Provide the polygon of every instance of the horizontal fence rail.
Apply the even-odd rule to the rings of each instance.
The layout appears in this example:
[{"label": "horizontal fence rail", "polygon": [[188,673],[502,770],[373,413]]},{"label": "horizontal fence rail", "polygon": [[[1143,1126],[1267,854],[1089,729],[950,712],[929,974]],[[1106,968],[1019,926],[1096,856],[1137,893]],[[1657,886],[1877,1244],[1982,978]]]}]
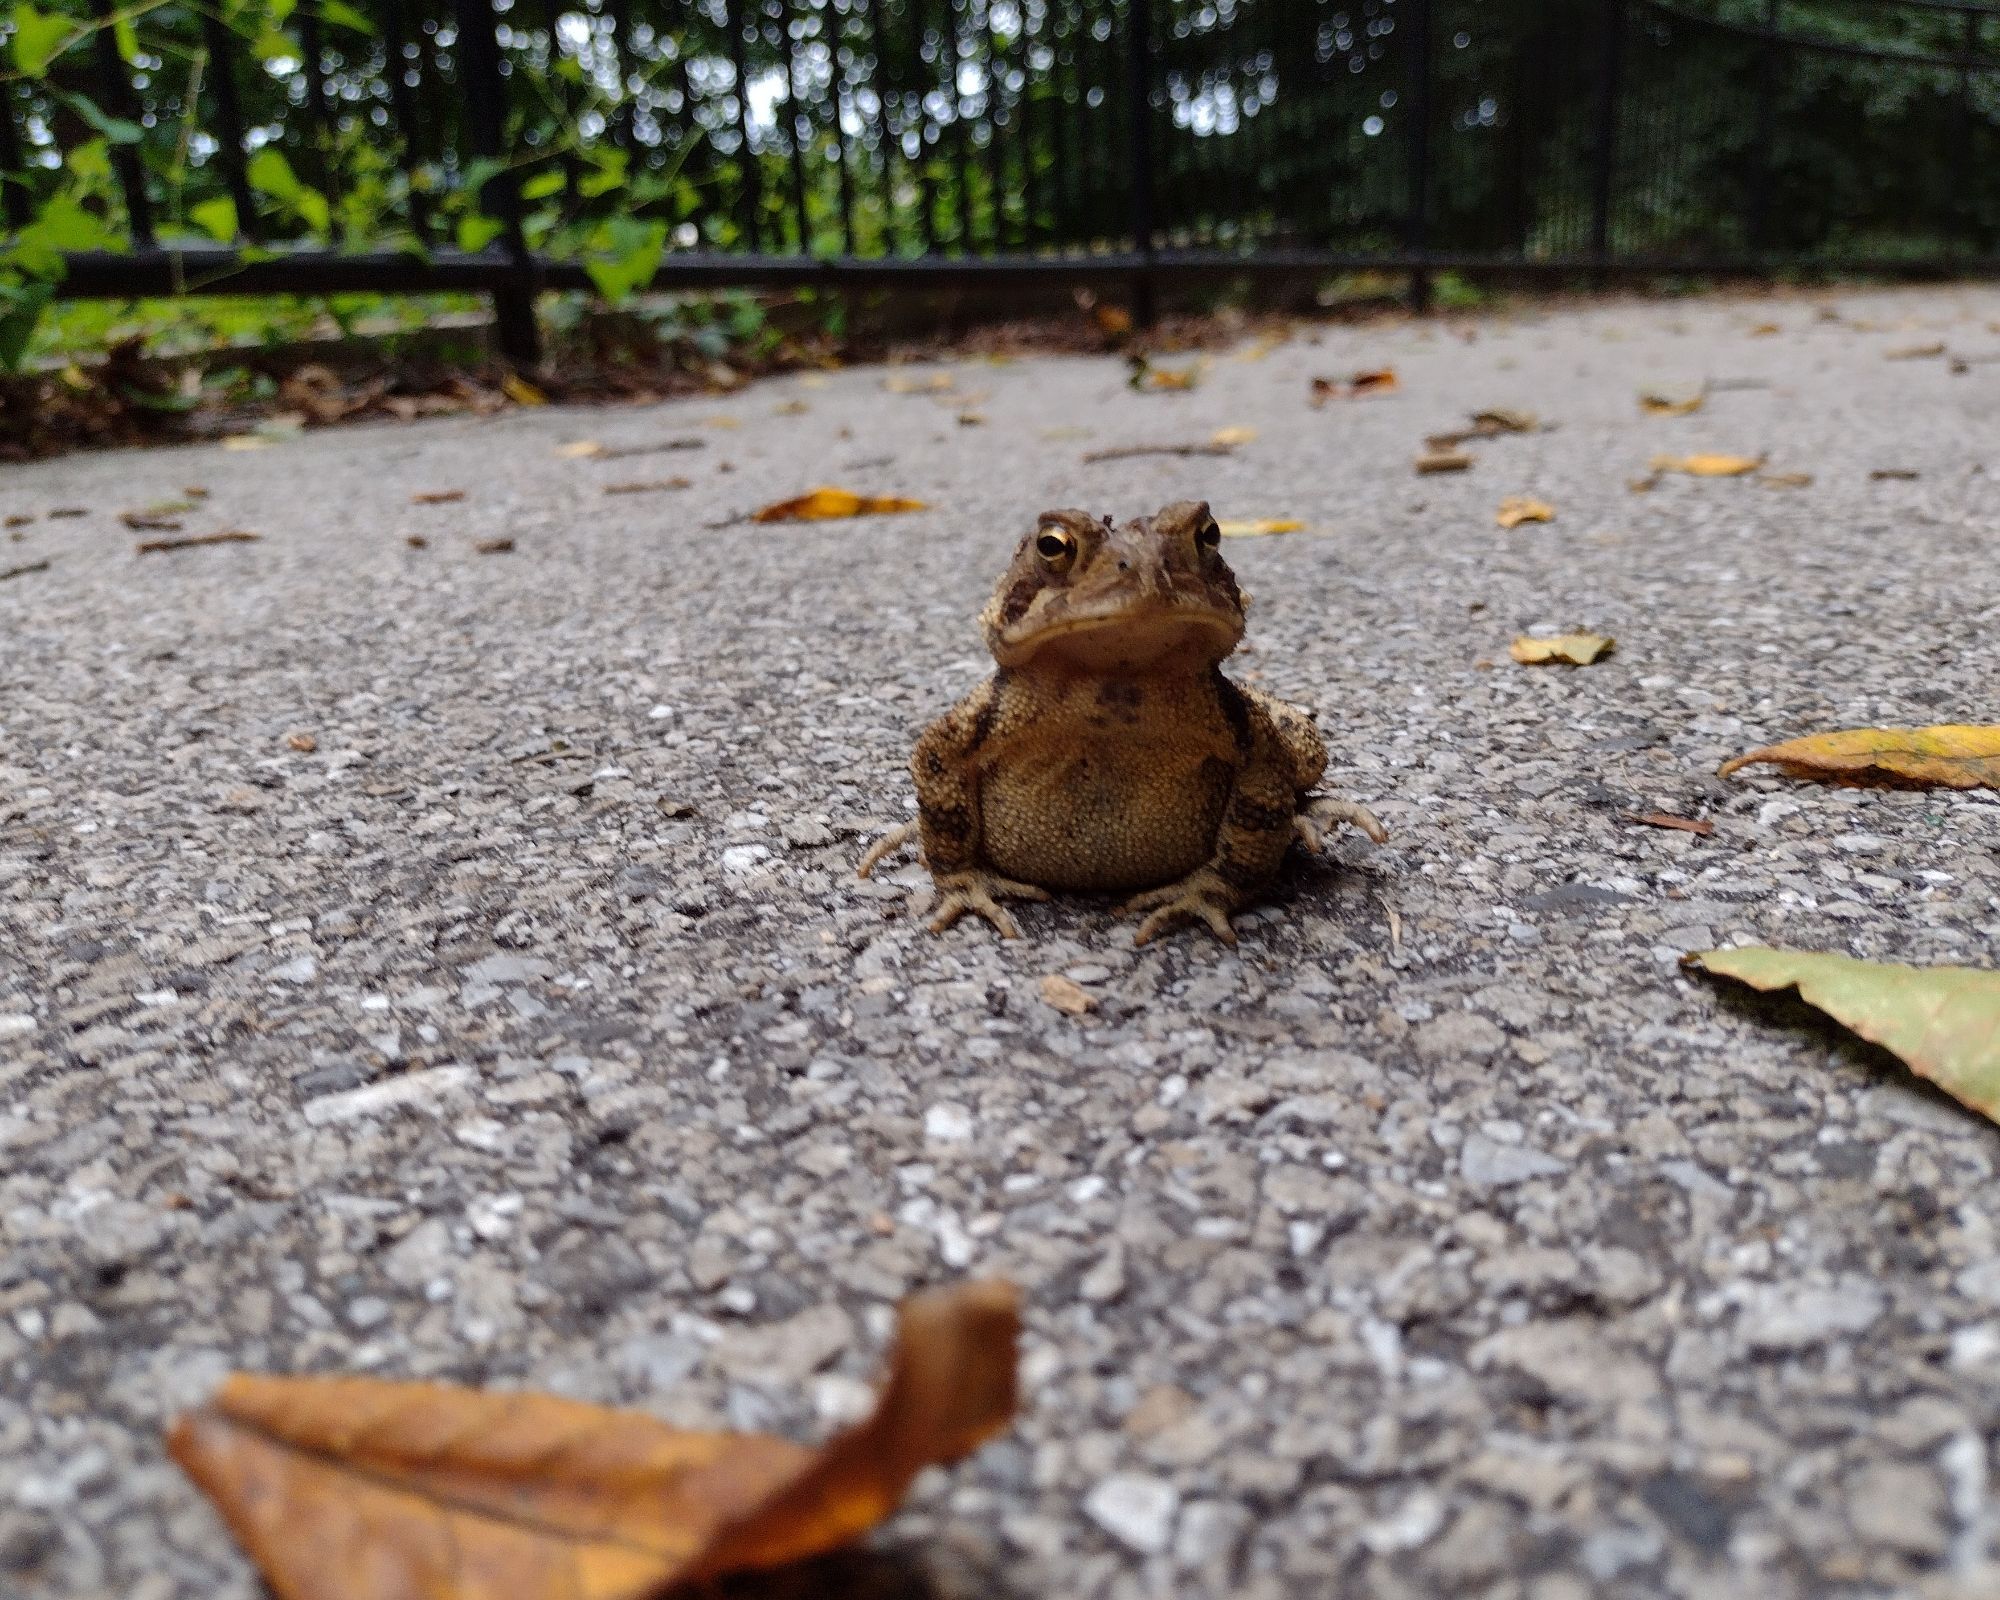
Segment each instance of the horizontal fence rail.
[{"label": "horizontal fence rail", "polygon": [[1145,309],[1157,280],[1261,271],[1729,272],[1780,268],[1991,271],[2000,255],[2000,5],[1961,0],[218,0],[60,0],[13,9],[0,74],[0,354],[10,306],[40,295],[474,291],[494,296],[506,351],[535,358],[535,292],[773,285],[849,288],[1060,279],[1124,281]]}]

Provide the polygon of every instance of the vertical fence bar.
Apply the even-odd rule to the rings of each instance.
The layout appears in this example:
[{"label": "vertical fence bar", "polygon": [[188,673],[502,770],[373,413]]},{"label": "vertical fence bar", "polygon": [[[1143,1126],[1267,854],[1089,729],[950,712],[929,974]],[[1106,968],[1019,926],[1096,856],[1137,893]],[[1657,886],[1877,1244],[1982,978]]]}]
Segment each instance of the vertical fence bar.
[{"label": "vertical fence bar", "polygon": [[610,129],[614,141],[620,148],[636,154],[636,101],[632,93],[631,35],[632,25],[629,5],[623,0],[607,0],[605,11],[610,23],[613,56],[618,82],[618,99],[612,110]]},{"label": "vertical fence bar", "polygon": [[1152,264],[1157,245],[1155,150],[1151,95],[1154,67],[1151,0],[1127,0],[1127,42],[1126,61],[1131,220],[1134,248],[1142,261],[1132,280],[1133,317],[1140,326],[1152,326],[1158,317],[1157,280]]},{"label": "vertical fence bar", "polygon": [[15,119],[17,97],[12,84],[0,81],[0,216],[9,228],[18,230],[29,226],[34,214],[31,198],[25,186],[26,168],[24,151]]},{"label": "vertical fence bar", "polygon": [[1600,57],[1597,68],[1590,249],[1595,270],[1593,279],[1601,286],[1612,248],[1612,212],[1616,163],[1626,0],[1606,0],[1600,44]]},{"label": "vertical fence bar", "polygon": [[202,38],[208,57],[208,80],[213,86],[218,157],[227,191],[237,211],[237,234],[254,244],[261,242],[253,195],[247,180],[244,125],[237,85],[232,36],[217,13],[203,9],[200,20]]},{"label": "vertical fence bar", "polygon": [[[94,36],[99,101],[112,116],[137,124],[143,116],[125,65],[117,47],[113,22],[115,13],[114,0],[93,0],[92,12],[99,25]],[[110,152],[130,221],[134,245],[149,249],[155,242],[153,218],[139,151],[134,145],[114,144]]]},{"label": "vertical fence bar", "polygon": [[1772,146],[1775,138],[1779,43],[1776,37],[1780,16],[1780,0],[1765,0],[1762,23],[1766,35],[1758,49],[1756,127],[1745,239],[1752,253],[1761,255],[1770,248],[1770,224],[1774,169]]},{"label": "vertical fence bar", "polygon": [[1969,10],[1962,14],[1960,46],[1962,57],[1954,114],[1956,136],[1953,142],[1953,191],[1960,196],[1961,236],[1968,246],[1977,240],[1979,210],[1974,196],[1972,155],[1976,126],[1974,103],[1974,77],[1972,63],[1978,52],[1980,14]]},{"label": "vertical fence bar", "polygon": [[973,231],[974,212],[970,157],[970,144],[959,81],[959,69],[963,60],[955,0],[941,0],[942,22],[937,38],[943,95],[951,111],[950,133],[953,167],[957,185],[957,210],[954,248],[962,254],[976,247]]},{"label": "vertical fence bar", "polygon": [[993,32],[990,0],[982,0],[982,12],[974,36],[975,55],[985,82],[984,111],[987,139],[985,155],[993,202],[990,242],[996,250],[1004,249],[1008,240],[1005,165],[1005,151],[1002,145],[1000,117],[1002,90],[998,44]]},{"label": "vertical fence bar", "polygon": [[729,51],[734,77],[735,117],[739,139],[739,218],[749,252],[756,253],[761,247],[762,184],[756,157],[751,144],[748,99],[748,68],[746,56],[746,30],[741,0],[726,0],[725,13]]},{"label": "vertical fence bar", "polygon": [[[1405,245],[1413,260],[1410,293],[1412,308],[1420,313],[1430,309],[1433,279],[1423,260],[1429,249],[1429,222],[1431,186],[1432,58],[1430,0],[1405,0],[1401,28],[1407,31],[1409,118],[1409,136],[1407,145]],[[1624,0],[1606,0],[1613,10]]]},{"label": "vertical fence bar", "polygon": [[898,246],[896,225],[898,210],[895,200],[899,130],[892,128],[888,107],[891,90],[888,83],[887,38],[879,0],[867,0],[865,15],[867,30],[870,36],[869,64],[864,82],[873,99],[875,133],[881,161],[881,188],[885,253],[895,254]]},{"label": "vertical fence bar", "polygon": [[307,83],[308,122],[313,131],[311,168],[315,185],[328,200],[331,234],[336,241],[345,233],[339,214],[339,174],[335,151],[337,119],[325,76],[323,54],[324,45],[317,0],[302,0],[297,12],[300,44]]},{"label": "vertical fence bar", "polygon": [[[505,154],[505,86],[500,67],[496,17],[489,0],[454,0],[461,85],[465,100],[467,136],[471,154],[480,160],[502,160]],[[502,354],[517,365],[538,366],[542,354],[536,317],[533,269],[522,232],[519,179],[511,168],[488,181],[480,198],[481,209],[501,222],[512,271],[492,290],[499,344]]]},{"label": "vertical fence bar", "polygon": [[775,0],[775,19],[779,37],[781,63],[785,77],[784,109],[787,135],[786,141],[799,254],[811,254],[813,249],[812,225],[808,204],[804,141],[801,134],[801,120],[809,130],[812,126],[810,108],[800,99],[795,44],[792,34],[792,11],[786,0]]},{"label": "vertical fence bar", "polygon": [[416,98],[408,81],[410,40],[403,0],[383,0],[381,12],[383,22],[387,77],[392,109],[402,137],[403,155],[401,165],[409,185],[409,213],[411,230],[420,242],[430,243],[432,232],[429,199],[416,182],[416,170],[423,160],[420,121]]}]

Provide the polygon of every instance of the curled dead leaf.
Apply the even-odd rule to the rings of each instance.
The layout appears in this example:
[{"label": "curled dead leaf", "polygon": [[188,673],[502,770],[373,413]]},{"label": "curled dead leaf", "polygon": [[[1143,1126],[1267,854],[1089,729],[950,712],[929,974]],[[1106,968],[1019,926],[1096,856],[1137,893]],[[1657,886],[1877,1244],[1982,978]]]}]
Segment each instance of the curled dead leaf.
[{"label": "curled dead leaf", "polygon": [[1674,472],[1699,477],[1724,477],[1741,476],[1757,471],[1763,464],[1765,456],[1749,457],[1726,454],[1696,454],[1680,457],[1663,455],[1654,457],[1650,465],[1654,473]]},{"label": "curled dead leaf", "polygon": [[1894,361],[1927,359],[1942,356],[1947,348],[1943,341],[1933,341],[1924,343],[1892,349],[1885,352],[1885,359]]},{"label": "curled dead leaf", "polygon": [[1496,522],[1499,527],[1510,530],[1526,522],[1547,523],[1555,518],[1555,509],[1546,502],[1523,496],[1509,496],[1503,500],[1496,514]]},{"label": "curled dead leaf", "polygon": [[607,447],[599,441],[586,439],[574,441],[559,446],[556,452],[558,457],[566,459],[592,459],[602,457],[608,453]]},{"label": "curled dead leaf", "polygon": [[897,496],[865,496],[837,487],[821,486],[799,497],[764,506],[752,514],[751,520],[760,523],[825,520],[926,510],[926,502]]},{"label": "curled dead leaf", "polygon": [[466,491],[459,489],[424,491],[414,493],[410,496],[412,504],[426,506],[459,503],[466,499]]},{"label": "curled dead leaf", "polygon": [[1311,404],[1318,407],[1333,399],[1349,399],[1394,392],[1400,387],[1398,376],[1394,369],[1361,370],[1344,380],[1316,377],[1310,381]]},{"label": "curled dead leaf", "polygon": [[1009,1424],[1016,1407],[1017,1290],[991,1280],[920,1293],[903,1302],[889,1375],[870,1418],[814,1450],[772,1437],[679,1431],[648,1416],[547,1396],[357,1378],[230,1377],[209,1405],[180,1417],[167,1440],[170,1455],[213,1502],[282,1600],[356,1600],[423,1595],[428,1600],[646,1600],[669,1588],[785,1565],[847,1545],[886,1518],[920,1469],[961,1459]]},{"label": "curled dead leaf", "polygon": [[904,395],[944,393],[952,390],[955,385],[955,375],[949,372],[936,372],[921,375],[911,374],[892,374],[883,379],[883,387],[887,392]]},{"label": "curled dead leaf", "polygon": [[1456,450],[1432,450],[1418,456],[1414,463],[1414,470],[1420,475],[1433,475],[1468,470],[1473,464],[1473,459],[1469,454]]},{"label": "curled dead leaf", "polygon": [[1047,974],[1040,980],[1039,994],[1043,1003],[1070,1016],[1081,1016],[1095,1009],[1098,1000],[1072,980],[1060,974]]},{"label": "curled dead leaf", "polygon": [[1258,437],[1258,430],[1253,427],[1237,425],[1217,429],[1211,436],[1210,442],[1215,445],[1227,448],[1232,448],[1252,442]]},{"label": "curled dead leaf", "polygon": [[512,553],[516,547],[514,538],[508,537],[497,537],[478,541],[472,547],[475,553],[486,555],[506,553]]},{"label": "curled dead leaf", "polygon": [[1962,967],[1922,967],[1862,961],[1842,954],[1745,947],[1689,954],[1683,961],[1691,968],[1769,992],[1796,987],[1801,998],[1861,1037],[1892,1052],[1912,1070],[1989,1119],[2000,1120],[2000,972]]},{"label": "curled dead leaf", "polygon": [[1705,389],[1688,395],[1675,395],[1654,391],[1641,392],[1638,404],[1644,414],[1652,416],[1683,416],[1692,414],[1702,409],[1707,398]]},{"label": "curled dead leaf", "polygon": [[1917,729],[1871,728],[1816,734],[1756,749],[1722,763],[1717,776],[1728,776],[1751,764],[1775,765],[1788,776],[1850,784],[1905,787],[2000,788],[2000,725],[1936,725]]},{"label": "curled dead leaf", "polygon": [[1768,487],[1777,488],[1803,488],[1811,485],[1814,480],[1812,473],[1798,472],[1785,472],[1779,473],[1759,472],[1758,481]]},{"label": "curled dead leaf", "polygon": [[1264,536],[1303,531],[1307,525],[1301,520],[1284,518],[1239,519],[1218,519],[1218,526],[1222,536],[1236,538]]},{"label": "curled dead leaf", "polygon": [[1528,665],[1547,664],[1588,665],[1615,650],[1615,639],[1591,633],[1576,633],[1543,638],[1522,636],[1514,639],[1510,645],[1510,655],[1515,662]]},{"label": "curled dead leaf", "polygon": [[210,534],[178,538],[170,538],[140,542],[134,547],[137,554],[173,552],[193,548],[229,544],[259,542],[262,535],[242,530],[229,530]]},{"label": "curled dead leaf", "polygon": [[299,753],[315,753],[319,746],[316,737],[307,732],[295,732],[287,737],[287,744],[290,749]]},{"label": "curled dead leaf", "polygon": [[548,404],[548,397],[540,388],[517,374],[507,373],[501,380],[501,391],[518,406],[542,406]]}]

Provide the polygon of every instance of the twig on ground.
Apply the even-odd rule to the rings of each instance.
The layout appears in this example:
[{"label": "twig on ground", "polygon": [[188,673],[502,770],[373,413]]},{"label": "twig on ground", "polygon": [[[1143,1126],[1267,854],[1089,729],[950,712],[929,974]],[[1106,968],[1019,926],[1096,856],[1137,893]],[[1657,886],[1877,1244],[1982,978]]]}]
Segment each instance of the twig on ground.
[{"label": "twig on ground", "polygon": [[32,574],[48,570],[51,565],[51,560],[47,558],[40,561],[0,571],[0,583]]},{"label": "twig on ground", "polygon": [[144,541],[136,545],[136,554],[176,551],[195,547],[239,543],[260,542],[262,535],[242,530],[231,530],[218,533],[181,538]]},{"label": "twig on ground", "polygon": [[1153,455],[1196,456],[1220,457],[1233,454],[1235,446],[1210,442],[1148,444],[1113,447],[1087,452],[1082,458],[1085,464]]}]

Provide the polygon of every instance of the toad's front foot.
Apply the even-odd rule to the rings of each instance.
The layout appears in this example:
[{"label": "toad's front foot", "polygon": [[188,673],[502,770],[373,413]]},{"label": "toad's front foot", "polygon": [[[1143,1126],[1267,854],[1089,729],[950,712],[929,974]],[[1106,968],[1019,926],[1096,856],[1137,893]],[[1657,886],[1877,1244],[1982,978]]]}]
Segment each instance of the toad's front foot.
[{"label": "toad's front foot", "polygon": [[1315,855],[1323,852],[1326,832],[1344,823],[1353,825],[1378,845],[1388,842],[1388,831],[1369,810],[1361,805],[1325,796],[1317,796],[1307,800],[1293,819],[1296,839]]},{"label": "toad's front foot", "polygon": [[1184,922],[1200,922],[1209,927],[1224,944],[1233,946],[1238,942],[1230,920],[1235,898],[1218,872],[1204,866],[1178,882],[1133,896],[1122,908],[1125,912],[1150,912],[1135,933],[1134,945],[1143,946],[1170,929]]},{"label": "toad's front foot", "polygon": [[928,927],[934,933],[944,932],[969,911],[990,923],[1005,940],[1019,937],[1019,930],[1010,914],[998,902],[1002,899],[1048,901],[1049,892],[1035,885],[1009,879],[982,869],[934,873],[941,900]]}]

